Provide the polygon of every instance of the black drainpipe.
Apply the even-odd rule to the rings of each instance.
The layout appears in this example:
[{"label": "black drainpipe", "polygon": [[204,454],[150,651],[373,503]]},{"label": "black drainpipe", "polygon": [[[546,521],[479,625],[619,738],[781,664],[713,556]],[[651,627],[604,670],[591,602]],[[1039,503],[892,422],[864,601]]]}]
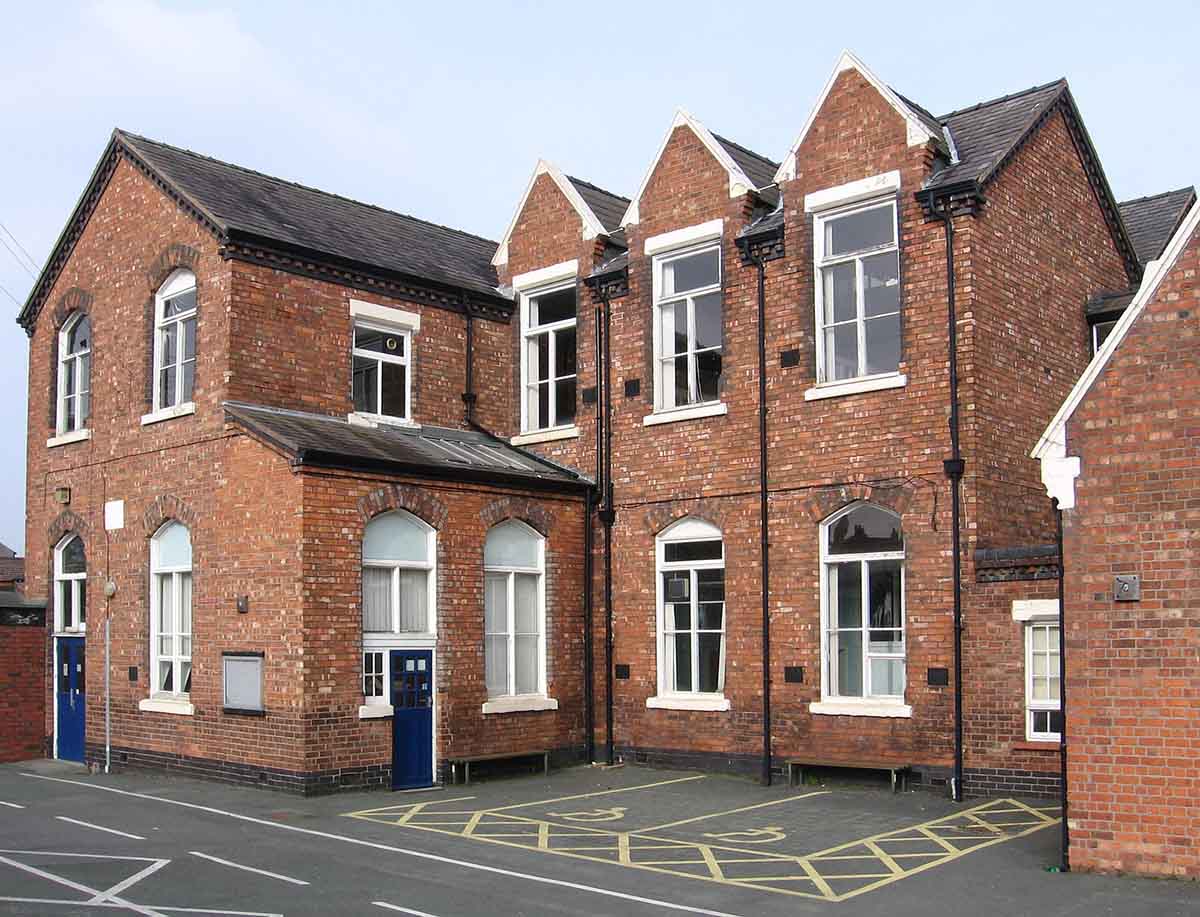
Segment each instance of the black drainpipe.
[{"label": "black drainpipe", "polygon": [[770,787],[772,761],[771,734],[770,623],[769,596],[769,537],[766,369],[765,262],[761,256],[750,254],[749,258],[757,268],[758,350],[759,477],[761,616],[763,746],[761,768],[761,784]]},{"label": "black drainpipe", "polygon": [[613,650],[612,542],[612,531],[615,518],[614,491],[612,480],[612,421],[610,336],[611,332],[611,300],[605,292],[602,296],[603,312],[603,453],[603,507],[599,515],[605,531],[604,574],[606,697],[606,764],[614,765],[614,727],[613,678],[614,671]]},{"label": "black drainpipe", "polygon": [[1059,562],[1058,579],[1058,602],[1059,606],[1058,621],[1060,645],[1059,679],[1060,691],[1060,767],[1061,771],[1060,788],[1061,828],[1061,856],[1060,871],[1070,872],[1069,843],[1070,839],[1068,814],[1067,736],[1066,731],[1067,711],[1066,673],[1065,585],[1065,563],[1063,529],[1063,514],[1057,498],[1053,498],[1052,503],[1056,519],[1056,539]]}]

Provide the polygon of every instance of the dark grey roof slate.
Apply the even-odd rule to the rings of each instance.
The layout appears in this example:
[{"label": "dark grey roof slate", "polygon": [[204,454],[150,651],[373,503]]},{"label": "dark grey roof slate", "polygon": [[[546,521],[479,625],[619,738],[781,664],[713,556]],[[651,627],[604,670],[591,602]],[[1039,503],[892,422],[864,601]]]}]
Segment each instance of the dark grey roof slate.
[{"label": "dark grey roof slate", "polygon": [[619,271],[628,269],[629,255],[628,251],[623,251],[602,263],[590,272],[589,277],[593,278],[602,276]]},{"label": "dark grey roof slate", "polygon": [[25,573],[25,558],[21,557],[0,557],[0,581],[19,580],[23,580]]},{"label": "dark grey roof slate", "polygon": [[537,458],[528,453],[480,433],[425,426],[418,429],[353,424],[342,418],[236,402],[224,403],[226,414],[236,423],[291,455],[299,464],[332,467],[389,470],[433,477],[500,483],[568,487],[588,486],[587,479],[564,467]]},{"label": "dark grey roof slate", "polygon": [[1129,305],[1136,294],[1136,288],[1130,290],[1106,293],[1095,296],[1088,301],[1085,306],[1085,314],[1090,317],[1115,312],[1123,312]]},{"label": "dark grey roof slate", "polygon": [[945,146],[942,123],[928,110],[898,92],[893,88],[892,90],[912,111],[924,125],[928,131],[938,138],[939,145]]},{"label": "dark grey roof slate", "polygon": [[498,244],[487,239],[267,175],[118,130],[117,139],[186,196],[224,231],[232,231],[434,282],[494,295],[497,279],[491,261]]},{"label": "dark grey roof slate", "polygon": [[611,233],[619,230],[622,218],[630,203],[629,199],[600,188],[595,185],[573,176],[567,177],[607,231]]},{"label": "dark grey roof slate", "polygon": [[775,162],[728,139],[714,134],[715,138],[739,167],[754,184],[756,189],[761,189],[773,184],[775,175],[779,167],[779,163]]},{"label": "dark grey roof slate", "polygon": [[25,610],[34,610],[46,608],[47,604],[46,600],[32,599],[28,598],[22,593],[11,590],[0,590],[0,609]]},{"label": "dark grey roof slate", "polygon": [[1122,218],[1139,260],[1144,264],[1158,257],[1196,199],[1196,190],[1190,186],[1172,191],[1122,202],[1118,205]]},{"label": "dark grey roof slate", "polygon": [[738,238],[762,234],[782,227],[784,223],[784,212],[782,207],[778,207],[750,223],[738,233]]},{"label": "dark grey roof slate", "polygon": [[1067,88],[1066,80],[1059,80],[943,115],[936,121],[948,125],[959,160],[934,174],[927,183],[928,187],[942,186],[968,180],[986,181],[1014,147],[1018,144],[1045,110],[1055,103]]}]

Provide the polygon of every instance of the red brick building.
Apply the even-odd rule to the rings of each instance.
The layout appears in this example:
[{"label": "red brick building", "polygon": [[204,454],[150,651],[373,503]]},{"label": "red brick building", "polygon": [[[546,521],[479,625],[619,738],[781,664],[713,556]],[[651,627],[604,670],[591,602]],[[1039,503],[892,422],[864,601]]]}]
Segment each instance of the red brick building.
[{"label": "red brick building", "polygon": [[[540,161],[499,244],[117,132],[20,318],[31,337],[27,592],[50,599],[56,635],[47,653],[82,652],[92,673],[110,667],[112,748],[104,750],[102,681],[88,680],[82,725],[46,707],[53,754],[77,729],[83,754],[311,791],[349,784],[430,782],[458,757],[549,749],[562,760],[614,757],[765,774],[786,760],[910,764],[928,784],[958,776],[956,793],[1054,793],[1058,784],[1057,633],[1046,613],[1058,580],[1053,518],[1028,451],[1089,360],[1094,329],[1142,274],[1142,258],[1064,81],[937,116],[892,91],[852,55],[844,53],[793,147],[779,163],[715,134],[686,112],[677,113],[634,196],[615,195]],[[1165,203],[1138,202],[1146,249],[1163,246]]]},{"label": "red brick building", "polygon": [[1064,533],[1066,662],[1070,857],[1072,868],[1200,877],[1200,731],[1198,655],[1200,648],[1200,288],[1200,205],[1193,204],[1159,260],[1151,265],[1132,302],[1051,423],[1037,448],[1048,490],[1062,508]]}]

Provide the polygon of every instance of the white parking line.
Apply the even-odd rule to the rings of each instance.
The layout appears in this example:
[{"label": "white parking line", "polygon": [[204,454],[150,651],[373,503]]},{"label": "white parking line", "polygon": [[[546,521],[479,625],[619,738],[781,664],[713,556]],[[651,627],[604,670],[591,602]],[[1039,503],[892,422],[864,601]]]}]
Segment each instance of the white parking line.
[{"label": "white parking line", "polygon": [[197,851],[189,851],[192,855],[230,867],[273,878],[300,886],[308,886],[308,882],[265,870],[243,865]]},{"label": "white parking line", "polygon": [[[17,869],[94,897],[105,894],[99,890],[65,878],[7,857],[0,856],[0,862]],[[115,905],[142,914],[146,917],[165,917],[161,912],[148,907],[137,905],[124,899],[113,896],[100,906],[107,906],[110,902]],[[85,903],[81,901],[73,903],[81,905]]]},{"label": "white parking line", "polygon": [[145,837],[130,833],[94,824],[64,816],[56,816],[57,819],[66,822],[104,832],[137,840],[145,840]]},{"label": "white parking line", "polygon": [[389,852],[419,859],[438,862],[456,867],[516,878],[547,885],[566,888],[649,905],[663,909],[705,915],[709,917],[738,917],[727,912],[686,905],[553,878],[526,873],[371,841],[360,838],[271,821],[195,803],[161,797],[70,779],[20,772],[22,776],[73,785],[95,790],[196,810],[272,828]]},{"label": "white parking line", "polygon": [[426,912],[402,907],[382,901],[375,901],[371,903],[378,907],[387,909],[411,915],[415,917],[436,917]]},{"label": "white parking line", "polygon": [[0,801],[0,805],[13,808],[20,809],[24,809],[25,806],[18,804],[4,801]]}]

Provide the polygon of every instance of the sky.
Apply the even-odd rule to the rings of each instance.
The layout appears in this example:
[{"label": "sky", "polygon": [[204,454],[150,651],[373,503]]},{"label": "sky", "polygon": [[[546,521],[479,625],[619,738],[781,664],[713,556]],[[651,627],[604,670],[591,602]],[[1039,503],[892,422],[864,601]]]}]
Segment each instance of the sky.
[{"label": "sky", "polygon": [[628,197],[636,190],[678,106],[685,108],[711,129],[778,161],[791,146],[843,48],[850,48],[889,85],[937,114],[1066,76],[1118,200],[1200,183],[1200,120],[1193,111],[1200,89],[1196,54],[1200,9],[1190,2],[1061,2],[761,4],[674,2],[589,4],[505,2],[439,3],[168,2],[161,0],[32,3],[0,0],[0,240],[0,342],[0,542],[23,551],[25,438],[28,341],[14,320],[115,126],[255,169],[496,239],[503,233],[539,156],[570,173]]}]

